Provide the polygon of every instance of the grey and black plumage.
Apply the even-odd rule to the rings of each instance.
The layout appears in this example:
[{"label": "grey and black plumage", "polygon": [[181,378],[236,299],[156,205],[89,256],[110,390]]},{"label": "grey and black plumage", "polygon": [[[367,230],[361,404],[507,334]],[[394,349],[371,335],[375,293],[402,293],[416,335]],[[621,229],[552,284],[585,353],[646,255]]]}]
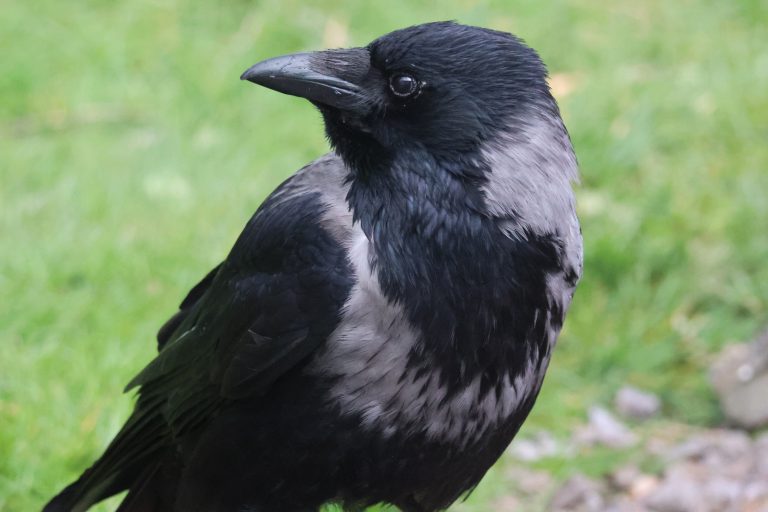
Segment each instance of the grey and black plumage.
[{"label": "grey and black plumage", "polygon": [[582,243],[571,186],[578,170],[569,137],[547,85],[545,68],[536,53],[510,34],[445,22],[414,26],[385,35],[366,47],[291,55],[261,62],[242,74],[244,79],[312,101],[322,113],[333,152],[307,165],[278,187],[251,218],[226,259],[192,289],[179,310],[158,333],[160,353],[127,387],[139,391],[134,412],[100,459],[45,507],[45,512],[85,510],[95,502],[127,489],[120,511],[310,511],[334,501],[354,510],[383,501],[410,512],[442,510],[475,486],[513,438],[534,404],[582,267]]}]

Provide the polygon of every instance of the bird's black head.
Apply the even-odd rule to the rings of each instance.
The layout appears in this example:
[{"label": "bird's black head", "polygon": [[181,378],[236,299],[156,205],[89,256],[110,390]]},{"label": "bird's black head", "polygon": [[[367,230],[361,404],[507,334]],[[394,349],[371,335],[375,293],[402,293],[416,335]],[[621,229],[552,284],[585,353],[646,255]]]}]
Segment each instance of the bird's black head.
[{"label": "bird's black head", "polygon": [[511,34],[449,22],[437,22],[402,29],[378,38],[366,47],[289,55],[264,61],[249,68],[242,78],[288,94],[304,97],[316,104],[323,113],[329,138],[341,156],[356,169],[385,165],[392,152],[405,150],[428,151],[433,158],[447,159],[470,154],[500,131],[514,129],[515,119],[523,119],[531,109],[557,111],[546,82],[546,69],[535,52]]}]

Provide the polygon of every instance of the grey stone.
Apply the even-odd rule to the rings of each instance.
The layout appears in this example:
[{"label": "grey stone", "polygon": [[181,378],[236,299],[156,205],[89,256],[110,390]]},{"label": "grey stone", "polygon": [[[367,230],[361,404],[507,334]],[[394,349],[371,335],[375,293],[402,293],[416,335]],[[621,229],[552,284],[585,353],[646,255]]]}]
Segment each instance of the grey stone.
[{"label": "grey stone", "polygon": [[506,495],[498,498],[494,501],[493,506],[493,510],[496,512],[514,512],[520,510],[520,506],[521,504],[519,498],[510,495]]},{"label": "grey stone", "polygon": [[603,512],[646,512],[649,510],[643,505],[626,497],[619,497],[610,502],[605,508]]},{"label": "grey stone", "polygon": [[553,492],[557,483],[550,473],[528,467],[515,465],[511,465],[503,470],[504,479],[510,483],[510,488],[525,495],[533,495],[538,496],[547,495]]},{"label": "grey stone", "polygon": [[660,480],[658,477],[651,475],[642,475],[636,479],[629,490],[629,496],[634,499],[639,501],[644,499],[657,489],[660,484]]},{"label": "grey stone", "polygon": [[552,499],[549,506],[549,510],[553,512],[577,512],[602,512],[605,508],[605,503],[602,494],[602,489],[599,483],[583,475],[577,474],[566,480],[562,486],[557,490]]},{"label": "grey stone", "polygon": [[754,475],[757,462],[755,455],[755,449],[749,436],[742,431],[717,429],[698,433],[671,449],[667,457],[667,462],[686,462],[699,471],[715,476],[742,481],[746,481]]},{"label": "grey stone", "polygon": [[767,489],[768,487],[768,432],[765,432],[756,438],[753,444],[753,452],[756,462],[756,474],[764,478]]},{"label": "grey stone", "polygon": [[744,488],[744,500],[745,510],[754,511],[768,512],[768,480],[760,478],[746,484]]},{"label": "grey stone", "polygon": [[556,456],[561,454],[562,450],[560,445],[556,439],[549,433],[545,431],[540,431],[530,437],[515,440],[509,447],[508,452],[515,458],[521,461],[528,462],[534,462],[543,458]]},{"label": "grey stone", "polygon": [[683,468],[675,467],[668,471],[663,481],[645,500],[647,507],[656,512],[707,512],[709,507],[704,495],[701,484]]},{"label": "grey stone", "polygon": [[551,490],[554,485],[554,481],[548,472],[540,471],[528,470],[516,480],[517,486],[520,491],[529,495],[539,495]]},{"label": "grey stone", "polygon": [[737,480],[716,476],[706,480],[703,490],[709,507],[713,510],[717,510],[738,512],[743,509],[744,495],[744,483]]},{"label": "grey stone", "polygon": [[640,471],[634,464],[621,467],[610,474],[609,479],[610,484],[619,491],[629,491],[634,483],[641,475]]},{"label": "grey stone", "polygon": [[742,428],[755,429],[768,425],[768,355],[768,331],[752,342],[747,344],[736,344],[726,347],[717,357],[710,370],[710,379],[719,399],[722,410],[729,422]]},{"label": "grey stone", "polygon": [[609,411],[602,407],[594,406],[588,410],[588,424],[577,431],[575,438],[577,443],[591,445],[598,444],[614,448],[625,448],[634,445],[637,441],[637,437],[622,423],[613,416]]},{"label": "grey stone", "polygon": [[614,406],[618,413],[625,417],[640,420],[648,419],[658,414],[661,408],[661,400],[655,395],[630,386],[624,386],[616,394],[614,400]]}]

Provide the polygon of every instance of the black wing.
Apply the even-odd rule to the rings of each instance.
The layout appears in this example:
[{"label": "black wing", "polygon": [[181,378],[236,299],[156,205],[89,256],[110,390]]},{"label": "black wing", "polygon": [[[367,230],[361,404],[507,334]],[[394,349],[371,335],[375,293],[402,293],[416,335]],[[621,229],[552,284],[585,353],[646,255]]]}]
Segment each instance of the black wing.
[{"label": "black wing", "polygon": [[215,267],[198,283],[190,290],[180,305],[178,311],[162,325],[157,334],[158,351],[162,350],[176,330],[188,315],[190,311],[209,288],[220,268],[221,268],[221,263]]},{"label": "black wing", "polygon": [[53,511],[63,504],[80,509],[131,486],[176,440],[201,427],[229,402],[268,392],[270,385],[309,356],[331,333],[339,321],[341,309],[353,283],[345,249],[318,223],[325,208],[316,195],[305,193],[288,198],[268,199],[248,224],[225,261],[192,290],[177,314],[159,332],[159,341],[162,349],[156,358],[128,384],[127,390],[139,386],[139,397],[133,414],[100,459],[49,505]]}]

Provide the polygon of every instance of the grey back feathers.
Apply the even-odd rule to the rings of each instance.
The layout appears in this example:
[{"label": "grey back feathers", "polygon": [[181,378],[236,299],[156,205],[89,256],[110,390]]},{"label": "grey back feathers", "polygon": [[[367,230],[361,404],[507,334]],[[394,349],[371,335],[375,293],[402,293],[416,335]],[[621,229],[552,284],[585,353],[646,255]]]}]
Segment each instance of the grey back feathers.
[{"label": "grey back feathers", "polygon": [[565,312],[570,304],[575,286],[583,271],[583,242],[575,207],[575,198],[571,185],[579,180],[577,160],[569,137],[560,117],[546,111],[539,111],[528,118],[515,120],[515,129],[502,133],[483,148],[481,153],[490,170],[487,184],[483,188],[489,215],[498,219],[500,227],[511,237],[525,239],[528,233],[543,236],[551,235],[561,244],[564,272],[549,276],[549,291],[558,301]]},{"label": "grey back feathers", "polygon": [[541,112],[523,120],[515,120],[515,129],[502,133],[485,145],[481,151],[482,157],[490,168],[487,184],[483,187],[489,215],[499,219],[504,229],[510,236],[524,238],[526,232],[541,235],[555,235],[563,240],[569,258],[576,268],[581,268],[581,237],[575,210],[575,200],[571,185],[578,180],[577,162],[566,130],[560,119],[547,112]]}]

